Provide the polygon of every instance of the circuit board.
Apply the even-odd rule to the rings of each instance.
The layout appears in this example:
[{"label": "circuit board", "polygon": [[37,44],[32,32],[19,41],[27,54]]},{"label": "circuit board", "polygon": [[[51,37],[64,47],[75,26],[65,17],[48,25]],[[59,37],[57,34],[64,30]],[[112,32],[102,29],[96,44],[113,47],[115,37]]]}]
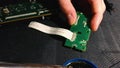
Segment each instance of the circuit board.
[{"label": "circuit board", "polygon": [[0,24],[1,24],[13,21],[27,19],[36,17],[45,16],[51,15],[50,11],[46,8],[41,5],[40,3],[34,2],[27,2],[25,3],[21,3],[13,5],[3,6],[5,7],[0,7]]},{"label": "circuit board", "polygon": [[87,41],[88,41],[90,36],[91,30],[89,27],[87,23],[87,18],[85,17],[83,13],[77,12],[78,18],[75,24],[71,26],[70,31],[72,31],[74,34],[73,38],[74,37],[72,41],[67,39],[65,43],[65,46],[76,49],[77,50],[82,51],[86,51],[86,49]]},{"label": "circuit board", "polygon": [[[46,16],[51,15],[50,11],[46,8],[41,5],[40,3],[34,2],[27,2],[18,4],[12,5],[10,5],[2,7],[0,7],[0,24],[1,24],[14,21],[26,19],[37,17]],[[65,43],[65,46],[72,48],[73,48],[77,49],[75,50],[86,51],[86,48],[87,42],[89,39],[89,38],[91,31],[87,23],[87,18],[81,13],[77,12],[78,18],[78,19],[74,25],[73,24],[70,30],[71,31],[74,33],[74,37],[72,41],[67,39]]]}]

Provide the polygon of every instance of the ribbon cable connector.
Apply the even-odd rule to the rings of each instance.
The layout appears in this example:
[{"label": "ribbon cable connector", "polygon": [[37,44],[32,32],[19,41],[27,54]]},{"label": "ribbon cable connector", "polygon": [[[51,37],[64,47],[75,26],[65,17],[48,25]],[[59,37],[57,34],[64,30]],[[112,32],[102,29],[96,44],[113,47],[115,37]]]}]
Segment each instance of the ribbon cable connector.
[{"label": "ribbon cable connector", "polygon": [[87,23],[87,19],[86,18],[83,14],[84,13],[79,13],[78,11],[77,16],[78,16],[77,20],[75,24],[71,26],[70,30],[62,28],[55,27],[51,27],[38,22],[33,21],[31,22],[30,23],[28,26],[29,27],[45,33],[50,34],[57,35],[67,38],[65,44],[66,48],[67,47],[73,48],[80,51],[86,51],[87,40],[88,42],[89,38],[90,35],[91,31],[91,30],[88,25]]}]

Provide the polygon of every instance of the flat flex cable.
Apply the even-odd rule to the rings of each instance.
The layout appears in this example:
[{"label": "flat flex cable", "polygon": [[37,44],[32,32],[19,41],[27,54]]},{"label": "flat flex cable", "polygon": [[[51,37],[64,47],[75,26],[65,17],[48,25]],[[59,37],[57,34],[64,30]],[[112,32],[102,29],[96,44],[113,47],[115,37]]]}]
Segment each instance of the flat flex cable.
[{"label": "flat flex cable", "polygon": [[62,28],[48,26],[38,22],[33,21],[31,22],[30,23],[28,27],[32,28],[45,33],[49,34],[58,35],[66,38],[67,39],[65,43],[65,46],[76,49],[77,50],[82,51],[86,51],[86,48],[87,42],[89,39],[89,38],[91,31],[87,23],[87,20],[85,16],[81,13],[77,13],[78,17],[78,18],[75,24],[71,26],[71,29],[70,30]]}]

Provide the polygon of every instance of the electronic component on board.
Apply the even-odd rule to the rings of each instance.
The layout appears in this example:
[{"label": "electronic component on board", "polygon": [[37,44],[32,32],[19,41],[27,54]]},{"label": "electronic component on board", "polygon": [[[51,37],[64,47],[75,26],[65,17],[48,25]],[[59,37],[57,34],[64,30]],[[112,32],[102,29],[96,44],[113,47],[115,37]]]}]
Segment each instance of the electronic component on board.
[{"label": "electronic component on board", "polygon": [[4,7],[0,7],[0,24],[1,24],[14,21],[19,20],[27,19],[37,17],[46,16],[51,15],[50,11],[46,8],[41,5],[40,3],[34,2],[24,2],[26,3],[21,3],[13,5],[9,5]]}]

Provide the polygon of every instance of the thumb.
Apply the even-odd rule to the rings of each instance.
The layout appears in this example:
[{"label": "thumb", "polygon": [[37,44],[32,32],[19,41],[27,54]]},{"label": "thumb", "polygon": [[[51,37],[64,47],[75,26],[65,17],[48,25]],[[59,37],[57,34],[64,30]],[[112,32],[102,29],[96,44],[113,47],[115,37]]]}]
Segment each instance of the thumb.
[{"label": "thumb", "polygon": [[60,5],[62,10],[66,15],[69,23],[71,25],[75,23],[77,17],[75,9],[72,4],[71,1],[72,0],[59,0]]}]

